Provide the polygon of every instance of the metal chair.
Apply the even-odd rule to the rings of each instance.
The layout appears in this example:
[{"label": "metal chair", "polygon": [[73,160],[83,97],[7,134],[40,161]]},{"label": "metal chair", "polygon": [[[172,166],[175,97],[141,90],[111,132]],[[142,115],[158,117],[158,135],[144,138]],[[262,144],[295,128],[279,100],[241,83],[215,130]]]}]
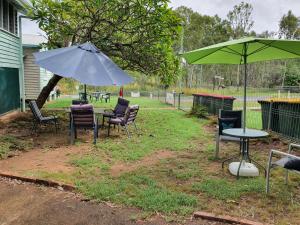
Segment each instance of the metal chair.
[{"label": "metal chair", "polygon": [[88,104],[84,105],[75,105],[71,106],[71,115],[70,134],[71,144],[74,144],[74,139],[78,138],[77,137],[77,129],[92,129],[94,132],[94,142],[92,143],[96,144],[96,140],[98,136],[98,131],[100,128],[98,124],[98,120],[95,115],[94,113],[93,106]]},{"label": "metal chair", "polygon": [[218,127],[218,129],[216,135],[216,144],[215,157],[216,159],[219,158],[220,144],[221,141],[229,141],[240,142],[240,139],[238,138],[228,136],[223,134],[222,132],[224,129],[231,128],[241,128],[242,122],[242,110],[230,111],[232,110],[219,110]]},{"label": "metal chair", "polygon": [[109,100],[110,103],[110,99],[111,93],[103,93],[105,94],[101,94],[101,99],[100,97],[101,103],[104,98],[105,102],[106,104]]},{"label": "metal chair", "polygon": [[104,126],[105,117],[106,118],[110,118],[123,117],[125,114],[126,110],[128,107],[130,102],[127,100],[123,98],[118,98],[118,101],[114,109],[112,110],[106,110],[103,114],[102,126]]},{"label": "metal chair", "polygon": [[[285,177],[285,182],[287,185],[288,181],[288,175],[289,171],[293,171],[300,174],[300,157],[295,155],[291,154],[292,150],[296,148],[300,149],[300,145],[294,144],[290,143],[292,144],[289,144],[288,153],[283,152],[275,150],[271,150],[269,156],[267,168],[266,187],[266,193],[269,194],[270,188],[270,175],[271,169],[277,167],[281,167],[285,169],[286,170]],[[275,155],[282,157],[278,160],[274,162],[272,160]]]},{"label": "metal chair", "polygon": [[108,127],[108,137],[110,134],[110,128],[112,124],[114,125],[118,125],[118,127],[120,126],[125,129],[126,132],[129,139],[131,136],[128,127],[131,124],[133,124],[135,128],[136,132],[138,132],[138,130],[135,121],[139,110],[139,106],[137,105],[132,105],[134,106],[129,106],[126,111],[124,116],[122,117],[110,118],[108,122],[109,126]]},{"label": "metal chair", "polygon": [[44,117],[41,113],[40,109],[39,109],[35,100],[31,100],[28,102],[29,108],[30,108],[33,115],[34,116],[32,130],[33,131],[36,133],[37,133],[38,127],[38,125],[47,124],[54,124],[56,133],[57,133],[59,127],[58,126],[58,117],[54,115],[52,116]]}]

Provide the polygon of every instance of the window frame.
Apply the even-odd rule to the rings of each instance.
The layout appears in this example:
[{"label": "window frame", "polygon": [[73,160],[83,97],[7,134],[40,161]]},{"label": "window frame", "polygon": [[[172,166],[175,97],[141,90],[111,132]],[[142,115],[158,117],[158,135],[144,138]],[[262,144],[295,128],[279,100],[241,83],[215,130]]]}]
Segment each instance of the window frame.
[{"label": "window frame", "polygon": [[[19,35],[19,26],[18,11],[15,5],[10,2],[11,1],[5,0],[0,0],[0,11],[1,9],[0,17],[1,15],[0,24],[0,30],[2,30],[9,33],[10,34],[18,37]],[[4,9],[4,5],[5,3],[7,7],[6,12]],[[11,25],[13,26],[11,29]],[[6,18],[6,22],[5,20]]]}]

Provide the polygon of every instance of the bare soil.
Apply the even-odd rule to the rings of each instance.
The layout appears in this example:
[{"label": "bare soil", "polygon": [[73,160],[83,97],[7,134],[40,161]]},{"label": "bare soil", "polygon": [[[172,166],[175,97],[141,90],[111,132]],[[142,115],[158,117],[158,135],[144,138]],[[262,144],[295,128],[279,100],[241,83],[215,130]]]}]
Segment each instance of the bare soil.
[{"label": "bare soil", "polygon": [[[57,189],[43,187],[7,179],[0,178],[0,225],[57,225],[129,225],[138,224],[153,225],[176,224],[180,223],[173,222],[169,223],[159,215],[155,215],[145,219],[138,219],[142,212],[133,208],[125,208],[103,203],[87,202],[81,200],[81,196],[68,192],[64,192]],[[196,219],[188,219],[179,224],[197,225],[224,225],[225,223]]]},{"label": "bare soil", "polygon": [[69,173],[73,172],[75,168],[71,166],[69,162],[73,154],[78,155],[76,156],[85,154],[90,151],[90,146],[83,144],[79,146],[74,145],[72,146],[64,146],[56,148],[42,149],[38,148],[30,150],[30,151],[19,154],[18,156],[9,158],[5,160],[0,160],[0,172],[7,172],[11,174],[15,174],[20,175],[25,174],[23,173],[27,171],[34,172],[41,171],[45,171],[53,173],[63,172],[64,173]]}]

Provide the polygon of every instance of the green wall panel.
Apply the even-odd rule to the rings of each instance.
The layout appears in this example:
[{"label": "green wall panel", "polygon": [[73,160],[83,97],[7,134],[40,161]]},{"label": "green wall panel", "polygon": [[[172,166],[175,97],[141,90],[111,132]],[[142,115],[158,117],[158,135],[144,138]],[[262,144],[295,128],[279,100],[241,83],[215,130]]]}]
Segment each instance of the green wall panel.
[{"label": "green wall panel", "polygon": [[0,68],[0,115],[7,112],[20,108],[20,98],[19,79],[19,70],[15,68]]}]

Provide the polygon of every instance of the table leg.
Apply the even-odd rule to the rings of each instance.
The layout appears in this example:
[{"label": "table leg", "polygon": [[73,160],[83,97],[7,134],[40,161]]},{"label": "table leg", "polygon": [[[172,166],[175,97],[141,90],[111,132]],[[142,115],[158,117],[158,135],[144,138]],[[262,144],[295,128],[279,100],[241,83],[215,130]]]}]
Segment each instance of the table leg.
[{"label": "table leg", "polygon": [[237,172],[237,179],[239,179],[239,174],[241,166],[244,160],[247,161],[245,160],[249,160],[249,139],[243,138],[239,139],[241,140],[242,148],[242,155],[241,160],[239,164],[239,166]]}]

